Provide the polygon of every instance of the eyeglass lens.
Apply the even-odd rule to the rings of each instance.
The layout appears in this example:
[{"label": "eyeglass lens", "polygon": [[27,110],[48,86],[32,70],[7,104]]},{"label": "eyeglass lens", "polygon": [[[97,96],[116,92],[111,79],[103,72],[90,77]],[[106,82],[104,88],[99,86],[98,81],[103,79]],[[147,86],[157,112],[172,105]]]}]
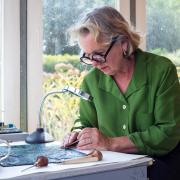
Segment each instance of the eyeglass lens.
[{"label": "eyeglass lens", "polygon": [[104,55],[96,54],[92,54],[91,58],[90,56],[86,56],[86,53],[83,53],[83,56],[80,58],[81,62],[85,63],[86,64],[91,65],[93,62],[94,61],[101,63],[105,63],[106,62],[106,58],[109,53],[111,49],[115,43],[118,37],[119,36],[117,36],[113,38],[108,49],[107,50]]}]

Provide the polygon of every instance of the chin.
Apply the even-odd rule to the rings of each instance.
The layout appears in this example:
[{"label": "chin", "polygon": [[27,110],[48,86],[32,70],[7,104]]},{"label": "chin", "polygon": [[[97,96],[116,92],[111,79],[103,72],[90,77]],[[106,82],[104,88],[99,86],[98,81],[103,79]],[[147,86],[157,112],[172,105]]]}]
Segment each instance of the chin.
[{"label": "chin", "polygon": [[104,67],[106,68],[98,68],[100,71],[107,75],[111,76],[115,74],[113,70],[112,72],[112,69],[108,67]]},{"label": "chin", "polygon": [[115,74],[111,71],[101,71],[105,74],[111,76],[113,76]]}]

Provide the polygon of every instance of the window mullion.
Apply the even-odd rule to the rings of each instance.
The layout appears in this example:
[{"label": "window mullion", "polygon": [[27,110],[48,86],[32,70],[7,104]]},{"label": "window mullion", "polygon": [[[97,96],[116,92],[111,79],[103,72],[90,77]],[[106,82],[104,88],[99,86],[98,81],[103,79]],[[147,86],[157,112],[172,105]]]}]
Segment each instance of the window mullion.
[{"label": "window mullion", "polygon": [[28,127],[27,118],[27,107],[28,103],[27,90],[27,0],[20,0],[20,127],[25,131],[27,131]]}]

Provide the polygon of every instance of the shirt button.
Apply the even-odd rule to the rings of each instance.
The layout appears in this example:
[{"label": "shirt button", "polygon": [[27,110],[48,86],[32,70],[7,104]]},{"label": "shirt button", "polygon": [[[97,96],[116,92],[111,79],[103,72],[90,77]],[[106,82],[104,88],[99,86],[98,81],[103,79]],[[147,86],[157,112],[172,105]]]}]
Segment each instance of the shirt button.
[{"label": "shirt button", "polygon": [[125,109],[126,109],[126,105],[123,105],[122,108]]},{"label": "shirt button", "polygon": [[124,131],[126,129],[126,125],[124,124],[122,128],[123,128]]}]

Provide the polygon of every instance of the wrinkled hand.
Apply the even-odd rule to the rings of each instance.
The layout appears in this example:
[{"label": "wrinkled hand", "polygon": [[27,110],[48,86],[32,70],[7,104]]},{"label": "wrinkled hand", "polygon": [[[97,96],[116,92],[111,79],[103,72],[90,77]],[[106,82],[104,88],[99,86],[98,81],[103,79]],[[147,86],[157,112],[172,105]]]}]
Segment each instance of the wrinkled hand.
[{"label": "wrinkled hand", "polygon": [[109,145],[110,141],[110,139],[102,134],[97,128],[85,128],[78,134],[77,138],[79,141],[79,142],[76,147],[81,150],[93,149],[104,150],[108,150]]},{"label": "wrinkled hand", "polygon": [[77,140],[77,135],[78,137],[79,132],[72,132],[70,133],[69,133],[65,136],[63,140],[63,144],[62,147],[66,148],[67,147],[73,142]]}]

